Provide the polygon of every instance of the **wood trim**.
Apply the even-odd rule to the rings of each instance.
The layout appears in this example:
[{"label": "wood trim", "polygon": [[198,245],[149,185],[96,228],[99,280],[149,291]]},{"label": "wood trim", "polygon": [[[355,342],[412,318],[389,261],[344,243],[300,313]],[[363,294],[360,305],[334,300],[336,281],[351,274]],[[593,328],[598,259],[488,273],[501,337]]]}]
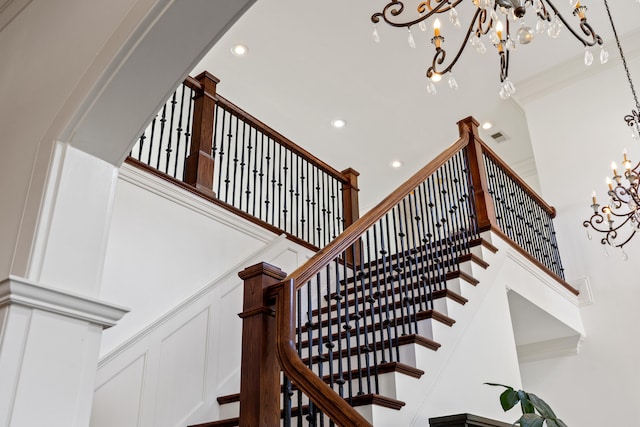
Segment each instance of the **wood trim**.
[{"label": "wood trim", "polygon": [[135,167],[145,171],[153,175],[169,182],[204,199],[237,215],[249,221],[278,235],[285,234],[287,239],[308,249],[315,252],[319,251],[319,248],[297,237],[255,217],[231,205],[221,201],[212,193],[200,189],[185,183],[132,157],[126,157],[125,162]]},{"label": "wood trim", "polygon": [[330,166],[290,140],[261,121],[234,104],[230,101],[220,95],[216,95],[216,99],[220,106],[226,109],[253,126],[266,135],[277,141],[281,145],[302,157],[310,163],[344,183],[348,183],[348,178],[342,173]]},{"label": "wood trim", "polygon": [[507,175],[519,185],[552,217],[550,218],[555,218],[556,214],[556,209],[550,205],[534,190],[508,165],[492,150],[487,146],[485,142],[479,139],[478,141],[482,147],[482,152],[492,159],[505,173]]},{"label": "wood trim", "polygon": [[506,242],[514,249],[542,270],[570,292],[577,296],[581,293],[580,292],[555,273],[534,257],[527,251],[520,246],[508,236],[497,227],[490,230],[495,233]]}]

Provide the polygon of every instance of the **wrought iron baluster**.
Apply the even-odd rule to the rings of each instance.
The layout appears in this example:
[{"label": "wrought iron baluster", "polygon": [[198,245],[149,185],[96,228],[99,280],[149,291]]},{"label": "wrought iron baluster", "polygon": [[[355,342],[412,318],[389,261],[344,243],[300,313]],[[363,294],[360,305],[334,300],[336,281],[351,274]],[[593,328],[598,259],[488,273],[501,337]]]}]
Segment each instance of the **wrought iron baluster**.
[{"label": "wrought iron baluster", "polygon": [[433,285],[435,281],[435,273],[437,270],[437,266],[433,259],[431,249],[431,238],[429,214],[426,197],[426,182],[422,182],[416,189],[417,195],[416,199],[419,206],[421,231],[420,235],[422,238],[420,254],[423,260],[426,292],[425,293],[427,301],[425,310],[433,309]]},{"label": "wrought iron baluster", "polygon": [[152,166],[151,160],[152,156],[153,148],[155,140],[155,132],[158,115],[159,114],[156,114],[153,119],[150,126],[151,128],[151,134],[149,140],[149,149],[147,155],[147,159],[146,163],[150,166]]},{"label": "wrought iron baluster", "polygon": [[174,163],[173,177],[178,178],[178,169],[179,159],[181,154],[180,149],[183,127],[183,115],[185,103],[185,93],[187,88],[183,84],[181,87],[180,104],[177,128],[176,129],[176,143]]},{"label": "wrought iron baluster", "polygon": [[168,138],[165,150],[165,164],[164,173],[169,174],[170,161],[172,150],[173,152],[172,146],[173,126],[175,114],[175,107],[177,103],[176,96],[176,91],[174,91],[171,98],[170,102],[171,106],[170,105],[169,123]]},{"label": "wrought iron baluster", "polygon": [[[219,145],[217,168],[218,173],[217,186],[217,195],[219,199],[221,195],[221,186],[223,181],[222,177],[224,168],[223,169],[224,161],[224,142],[226,134],[227,112],[226,108],[222,108],[222,116],[220,119],[220,129],[216,128],[216,130],[213,149],[214,153],[218,147],[217,147],[216,143],[220,144]],[[221,117],[218,113],[215,117]]]},{"label": "wrought iron baluster", "polygon": [[[387,247],[389,251],[383,255],[383,261],[386,267],[385,270],[385,288],[384,292],[386,297],[390,295],[391,299],[391,310],[389,310],[389,302],[385,300],[387,313],[389,321],[393,323],[393,330],[394,334],[393,339],[392,349],[397,350],[397,340],[399,336],[399,332],[398,323],[400,323],[401,334],[406,335],[405,317],[403,315],[402,305],[401,307],[401,314],[399,317],[396,313],[397,302],[396,299],[396,286],[397,278],[392,275],[393,268],[392,263],[393,256],[391,252],[396,250],[395,248],[391,248],[391,228],[389,224],[389,212],[382,219],[384,222],[384,233],[386,236]],[[396,352],[395,356],[390,361],[398,361],[398,355]],[[381,244],[384,242],[382,239]]]},{"label": "wrought iron baluster", "polygon": [[[233,166],[231,189],[231,205],[236,207],[236,185],[238,181],[237,174],[238,176],[238,165],[239,161],[238,154],[238,142],[240,138],[240,119],[236,116],[234,116],[235,120],[235,131],[233,155]],[[240,183],[240,188],[242,188]],[[227,195],[227,200],[229,199]]]},{"label": "wrought iron baluster", "polygon": [[160,163],[162,152],[162,147],[164,140],[164,133],[166,121],[167,120],[166,115],[167,105],[164,103],[160,120],[160,134],[158,144],[158,149],[155,167],[156,169],[161,170]]},{"label": "wrought iron baluster", "polygon": [[[377,273],[377,265],[371,263],[375,261],[371,253],[372,246],[373,244],[374,254],[377,254],[375,238],[375,226],[365,232],[366,239],[366,262],[367,278],[366,282],[367,286],[367,296],[365,300],[368,304],[368,308],[371,328],[371,338],[370,342],[366,343],[368,349],[367,358],[367,363],[369,363],[369,355],[373,353],[373,365],[374,389],[371,388],[370,378],[368,375],[368,389],[369,393],[379,394],[378,367],[378,347],[380,347],[380,352],[384,357],[384,338],[383,340],[384,331],[382,327],[382,313],[378,304],[380,296],[379,289],[379,274],[376,281],[377,291],[374,291],[372,269],[375,268]],[[375,315],[376,311],[378,312],[381,339],[377,339]],[[374,242],[370,236],[370,232],[374,232]],[[369,332],[365,332],[365,337],[369,336]],[[361,265],[365,266],[364,261]],[[363,301],[363,307],[366,307]]]},{"label": "wrought iron baluster", "polygon": [[363,374],[366,376],[368,372],[366,369],[363,373],[362,358],[362,337],[360,321],[362,314],[360,311],[360,299],[364,297],[364,292],[360,293],[359,282],[362,278],[361,263],[358,263],[362,260],[355,257],[357,256],[354,244],[348,248],[350,254],[349,258],[353,261],[353,285],[354,311],[350,318],[350,319],[354,324],[350,330],[354,331],[356,343],[355,346],[357,373],[357,395],[363,395],[363,382],[362,378]]}]

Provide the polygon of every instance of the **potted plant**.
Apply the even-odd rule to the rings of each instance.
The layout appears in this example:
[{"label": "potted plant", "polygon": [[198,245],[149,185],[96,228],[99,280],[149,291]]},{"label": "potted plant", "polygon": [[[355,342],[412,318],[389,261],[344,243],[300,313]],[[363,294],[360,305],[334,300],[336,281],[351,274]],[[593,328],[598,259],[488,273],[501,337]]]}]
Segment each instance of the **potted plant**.
[{"label": "potted plant", "polygon": [[523,390],[516,390],[512,387],[500,384],[492,383],[484,383],[488,385],[504,387],[506,390],[500,394],[500,402],[504,412],[513,408],[519,401],[523,414],[513,425],[524,427],[568,427],[562,420],[558,419],[554,412],[548,404],[533,393],[528,393]]}]

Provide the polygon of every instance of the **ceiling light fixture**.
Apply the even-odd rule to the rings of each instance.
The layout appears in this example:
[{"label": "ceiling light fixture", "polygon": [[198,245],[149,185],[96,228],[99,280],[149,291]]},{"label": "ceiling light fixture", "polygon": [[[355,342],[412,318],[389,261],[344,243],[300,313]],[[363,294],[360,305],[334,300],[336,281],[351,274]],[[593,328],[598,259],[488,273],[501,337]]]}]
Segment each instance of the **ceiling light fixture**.
[{"label": "ceiling light fixture", "polygon": [[[584,61],[587,66],[593,62],[593,54],[589,48],[596,45],[602,46],[600,57],[601,64],[608,60],[608,52],[604,49],[602,38],[596,34],[587,21],[586,15],[587,7],[575,0],[569,0],[573,15],[579,19],[579,30],[573,29],[550,0],[422,0],[417,7],[417,14],[411,14],[405,6],[403,1],[391,0],[381,11],[372,15],[374,41],[379,42],[380,38],[376,25],[381,20],[394,27],[404,27],[408,29],[408,42],[410,47],[415,48],[416,44],[411,27],[418,26],[423,33],[427,31],[426,21],[433,16],[447,17],[452,26],[459,28],[461,24],[456,6],[463,7],[469,5],[475,10],[457,52],[448,64],[444,62],[447,57],[444,47],[445,39],[442,34],[446,31],[441,26],[440,19],[433,19],[433,37],[429,39],[436,49],[432,64],[426,71],[428,94],[436,94],[435,84],[444,74],[449,73],[448,84],[451,89],[458,89],[458,84],[452,73],[453,68],[461,56],[468,43],[479,53],[485,53],[487,49],[483,39],[495,47],[500,60],[500,95],[504,100],[515,93],[515,87],[509,78],[508,73],[510,51],[516,49],[516,42],[524,45],[530,43],[537,33],[547,32],[550,37],[555,38],[560,34],[562,27],[566,26],[571,33],[585,48]],[[533,28],[527,25],[524,18],[530,8],[537,19]]]},{"label": "ceiling light fixture", "polygon": [[[639,192],[640,178],[640,163],[634,165],[624,150],[622,165],[624,171],[621,176],[614,161],[611,165],[613,176],[607,179],[609,201],[607,205],[601,207],[597,202],[595,190],[592,194],[592,202],[591,206],[594,212],[590,219],[583,222],[584,227],[591,227],[596,231],[604,234],[601,240],[601,244],[620,248],[622,252],[622,258],[627,261],[628,257],[624,251],[623,246],[628,243],[640,228],[640,196]],[[624,120],[631,129],[633,139],[640,140],[640,105],[612,17],[607,0],[603,0],[605,5],[626,74],[627,78],[635,104],[636,110],[632,110],[630,114],[625,116]],[[587,230],[587,235],[590,240],[592,235]]]},{"label": "ceiling light fixture", "polygon": [[404,164],[401,161],[397,160],[393,160],[390,164],[391,167],[394,168],[399,168]]},{"label": "ceiling light fixture", "polygon": [[487,130],[491,129],[493,126],[493,124],[491,122],[487,121],[482,124],[482,129]]},{"label": "ceiling light fixture", "polygon": [[246,56],[248,52],[248,48],[246,45],[240,44],[235,44],[231,49],[232,54],[236,56],[241,57]]},{"label": "ceiling light fixture", "polygon": [[342,119],[336,119],[332,121],[331,124],[334,128],[342,128],[346,126],[346,121]]}]

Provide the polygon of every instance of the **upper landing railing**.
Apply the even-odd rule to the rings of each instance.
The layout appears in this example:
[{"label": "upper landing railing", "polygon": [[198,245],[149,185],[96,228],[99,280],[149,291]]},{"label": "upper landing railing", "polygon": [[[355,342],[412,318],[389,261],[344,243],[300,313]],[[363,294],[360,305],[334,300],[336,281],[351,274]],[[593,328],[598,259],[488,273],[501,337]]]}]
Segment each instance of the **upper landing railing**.
[{"label": "upper landing railing", "polygon": [[138,165],[145,165],[164,176],[189,185],[191,189],[259,224],[276,232],[285,232],[294,240],[316,249],[323,247],[338,235],[358,217],[357,172],[351,169],[340,172],[331,167],[215,92],[219,80],[205,72],[194,78],[188,77],[157,114],[132,149],[129,161]]}]

